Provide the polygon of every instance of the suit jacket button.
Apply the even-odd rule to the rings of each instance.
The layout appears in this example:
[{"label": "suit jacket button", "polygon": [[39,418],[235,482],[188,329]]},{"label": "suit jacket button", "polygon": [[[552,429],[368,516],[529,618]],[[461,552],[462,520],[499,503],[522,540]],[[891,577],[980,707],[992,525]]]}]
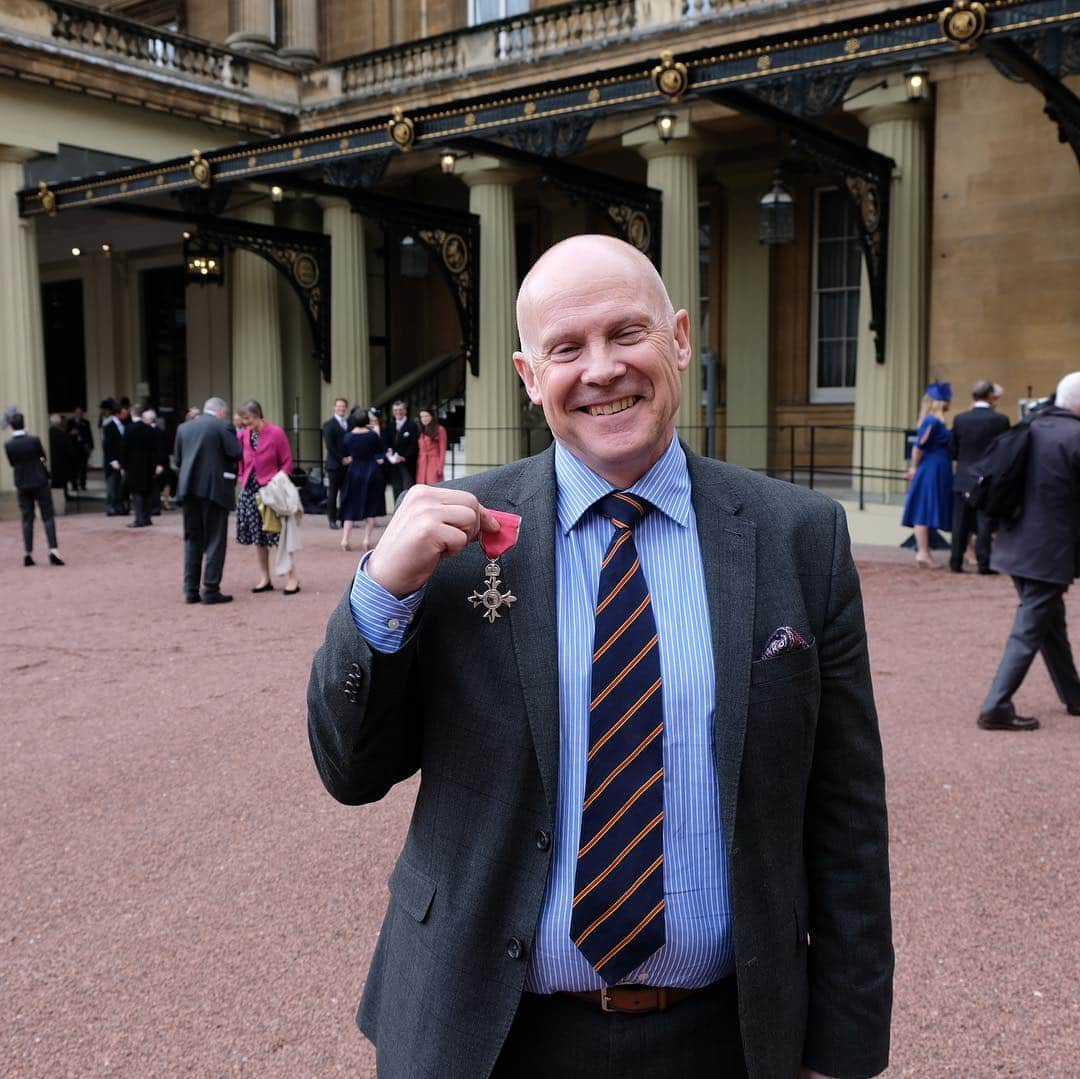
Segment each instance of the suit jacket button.
[{"label": "suit jacket button", "polygon": [[523,958],[525,953],[525,947],[523,943],[519,938],[511,937],[507,943],[506,950],[508,957],[514,960],[519,960]]},{"label": "suit jacket button", "polygon": [[551,838],[549,833],[544,830],[537,830],[535,837],[536,847],[542,851],[548,851],[551,845]]}]

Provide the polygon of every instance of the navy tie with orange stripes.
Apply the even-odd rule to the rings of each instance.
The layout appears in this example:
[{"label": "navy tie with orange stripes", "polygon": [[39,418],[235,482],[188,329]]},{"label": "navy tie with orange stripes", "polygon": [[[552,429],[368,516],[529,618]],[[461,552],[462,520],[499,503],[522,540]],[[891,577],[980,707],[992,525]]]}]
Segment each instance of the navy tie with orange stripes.
[{"label": "navy tie with orange stripes", "polygon": [[664,944],[663,801],[663,721],[658,637],[650,596],[632,532],[652,507],[639,497],[615,491],[597,502],[594,508],[612,521],[615,530],[602,560],[597,600],[589,720],[589,748],[570,933],[576,946],[609,986],[618,982]]}]

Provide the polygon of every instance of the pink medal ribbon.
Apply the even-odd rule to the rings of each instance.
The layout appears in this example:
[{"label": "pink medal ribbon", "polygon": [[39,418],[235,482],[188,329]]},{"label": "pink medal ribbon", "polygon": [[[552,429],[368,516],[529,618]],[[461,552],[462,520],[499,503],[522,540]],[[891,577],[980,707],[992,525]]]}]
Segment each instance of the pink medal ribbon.
[{"label": "pink medal ribbon", "polygon": [[498,562],[499,557],[516,544],[521,521],[520,515],[489,509],[490,514],[500,523],[500,530],[494,533],[480,532],[479,541],[482,549],[489,560],[484,572],[486,583],[467,598],[474,608],[481,608],[481,615],[492,624],[500,616],[504,607],[508,609],[518,599],[509,591],[501,591],[501,569]]}]

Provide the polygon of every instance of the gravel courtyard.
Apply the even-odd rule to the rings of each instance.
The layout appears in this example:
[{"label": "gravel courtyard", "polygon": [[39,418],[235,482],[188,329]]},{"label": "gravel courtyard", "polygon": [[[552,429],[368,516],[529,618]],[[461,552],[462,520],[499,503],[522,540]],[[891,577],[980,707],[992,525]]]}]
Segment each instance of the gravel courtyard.
[{"label": "gravel courtyard", "polygon": [[[237,597],[230,606],[186,606],[182,601],[180,515],[166,514],[151,529],[126,530],[122,520],[88,512],[57,521],[66,567],[48,567],[38,531],[38,566],[24,569],[17,521],[0,521],[2,760],[0,767],[4,1023],[0,1029],[0,1071],[7,1076],[372,1076],[373,1054],[352,1019],[387,898],[386,881],[407,824],[416,782],[401,784],[381,804],[356,809],[339,806],[321,789],[307,746],[304,698],[311,656],[356,564],[321,518],[306,521],[299,596],[253,595],[254,554],[232,545],[222,586]],[[891,1076],[1076,1076],[1080,1059],[1080,830],[1077,826],[1080,720],[1064,714],[1040,661],[1018,696],[1019,709],[1044,721],[1035,734],[986,733],[975,728],[977,708],[999,657],[1016,603],[1009,579],[918,571],[894,550],[858,549],[889,786],[897,973]],[[1078,642],[1080,597],[1069,604]]]}]

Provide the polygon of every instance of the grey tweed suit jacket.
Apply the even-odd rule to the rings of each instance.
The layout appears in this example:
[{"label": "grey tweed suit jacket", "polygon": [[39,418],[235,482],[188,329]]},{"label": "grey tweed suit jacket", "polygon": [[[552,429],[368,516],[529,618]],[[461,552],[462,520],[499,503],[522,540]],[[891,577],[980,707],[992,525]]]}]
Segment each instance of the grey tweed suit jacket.
[{"label": "grey tweed suit jacket", "polygon": [[[535,836],[553,830],[559,737],[554,544],[556,517],[554,454],[549,452],[453,484],[473,491],[484,505],[522,515],[520,542],[501,559],[504,581],[520,601],[492,625],[465,601],[482,578],[486,559],[476,544],[439,565],[403,650],[392,656],[372,653],[353,625],[347,594],[330,619],[325,643],[315,655],[308,692],[310,740],[318,772],[331,795],[348,805],[374,801],[419,769],[421,780],[408,836],[389,882],[391,897],[356,1021],[375,1046],[382,1079],[488,1077],[517,1010],[552,855]],[[887,1065],[893,965],[884,780],[858,582],[841,507],[822,496],[687,453],[714,640],[716,677],[715,748],[732,899],[740,1021],[749,1075],[758,1079],[795,1077],[801,1064],[844,1079],[875,1075]],[[768,637],[787,624],[815,643],[808,649],[759,660]]]}]

